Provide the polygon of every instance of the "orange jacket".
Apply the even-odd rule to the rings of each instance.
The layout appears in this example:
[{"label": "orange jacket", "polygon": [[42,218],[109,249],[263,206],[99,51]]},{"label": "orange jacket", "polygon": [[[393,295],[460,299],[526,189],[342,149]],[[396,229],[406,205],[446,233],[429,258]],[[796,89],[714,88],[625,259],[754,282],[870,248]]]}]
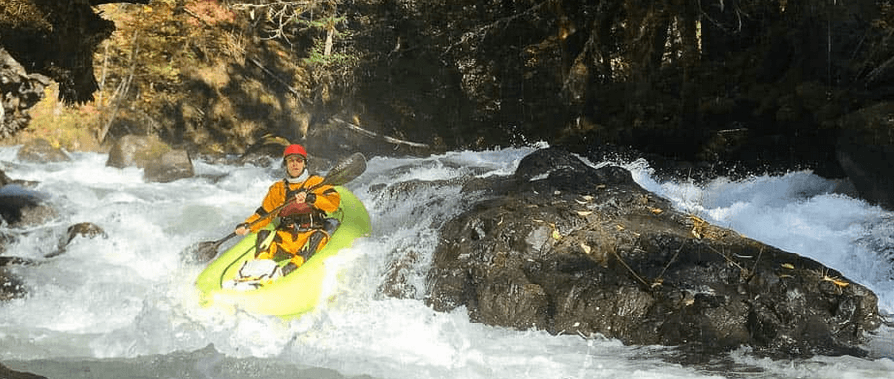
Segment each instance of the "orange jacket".
[{"label": "orange jacket", "polygon": [[[244,222],[250,224],[255,221],[266,215],[281,205],[286,201],[286,181],[282,180],[276,182],[271,185],[260,207],[250,216]],[[328,213],[335,211],[338,207],[340,203],[340,194],[330,185],[324,185],[309,192],[315,194],[316,198],[313,203],[309,203],[313,208],[321,210]],[[301,183],[289,184],[289,190],[295,191],[304,188],[311,188],[325,180],[321,176],[312,175],[305,181]],[[251,232],[256,232],[268,224],[274,217],[268,217],[251,228]]]}]

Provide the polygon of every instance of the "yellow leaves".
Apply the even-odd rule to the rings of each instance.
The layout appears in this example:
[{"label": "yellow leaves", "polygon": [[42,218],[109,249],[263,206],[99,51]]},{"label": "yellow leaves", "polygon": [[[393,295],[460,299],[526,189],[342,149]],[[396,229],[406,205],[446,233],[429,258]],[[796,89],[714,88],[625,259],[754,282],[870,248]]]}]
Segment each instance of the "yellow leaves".
[{"label": "yellow leaves", "polygon": [[[551,229],[550,237],[556,240],[560,240],[562,237],[554,223],[547,223]],[[532,219],[532,221],[540,223],[545,223],[546,221],[538,219]]]},{"label": "yellow leaves", "polygon": [[842,288],[847,287],[850,283],[841,279],[841,278],[834,276],[830,276],[827,269],[824,269],[819,272],[822,281],[826,281],[830,282],[836,286],[839,292],[840,292]]},{"label": "yellow leaves", "polygon": [[560,240],[562,237],[558,230],[554,228],[551,234],[551,237],[556,240]]},{"label": "yellow leaves", "polygon": [[[806,272],[813,272],[818,276],[820,281],[824,281],[832,283],[837,289],[840,293],[842,289],[850,285],[850,283],[836,276],[829,275],[828,269],[824,268],[819,270],[809,270]],[[790,270],[794,270],[795,266],[790,263],[782,263],[780,266],[785,269]],[[793,275],[785,274],[780,274],[779,277],[782,278],[793,278]]]},{"label": "yellow leaves", "polygon": [[583,195],[582,194],[581,199],[575,199],[575,202],[582,205],[588,204],[594,200],[594,197],[590,195]]},{"label": "yellow leaves", "polygon": [[583,242],[581,242],[580,245],[579,245],[584,252],[584,253],[588,255],[591,253],[592,249],[590,246]]},{"label": "yellow leaves", "polygon": [[695,215],[691,215],[687,217],[692,221],[692,225],[691,234],[697,239],[702,239],[706,228],[707,222]]},{"label": "yellow leaves", "polygon": [[849,284],[848,282],[835,278],[829,278],[828,281],[830,281],[837,286],[841,288],[848,286]]},{"label": "yellow leaves", "polygon": [[659,208],[650,208],[650,212],[656,215],[663,213],[663,210]]},{"label": "yellow leaves", "polygon": [[[790,270],[794,270],[795,268],[793,264],[789,263],[782,263],[780,266],[784,269]],[[794,276],[793,275],[785,274],[779,274],[778,277],[783,279],[788,278],[794,278]]]}]

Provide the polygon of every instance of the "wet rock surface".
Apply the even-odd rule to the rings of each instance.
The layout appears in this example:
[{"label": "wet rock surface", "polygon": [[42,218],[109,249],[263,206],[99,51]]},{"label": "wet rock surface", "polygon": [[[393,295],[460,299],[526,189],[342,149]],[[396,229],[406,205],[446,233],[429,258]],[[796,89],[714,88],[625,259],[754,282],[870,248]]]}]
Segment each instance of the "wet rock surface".
[{"label": "wet rock surface", "polygon": [[194,176],[194,168],[190,157],[187,151],[173,148],[156,137],[150,136],[144,136],[126,135],[116,140],[110,150],[106,166],[121,168],[130,167],[144,168],[144,180],[163,183]]},{"label": "wet rock surface", "polygon": [[0,364],[0,377],[7,379],[46,379],[46,377],[30,373],[17,371],[10,369],[4,365]]},{"label": "wet rock surface", "polygon": [[841,124],[842,131],[837,141],[836,148],[836,157],[847,176],[854,184],[860,196],[867,201],[881,206],[887,209],[894,209],[894,166],[890,162],[894,161],[894,136],[890,132],[894,126],[894,102],[883,102],[870,107],[864,108],[842,119]]},{"label": "wet rock surface", "polygon": [[16,157],[19,161],[26,162],[39,163],[58,162],[69,161],[70,157],[60,148],[52,145],[47,139],[38,138],[26,142],[19,150]]},{"label": "wet rock surface", "polygon": [[594,169],[574,156],[556,148],[537,151],[523,159],[514,175],[502,178],[482,179],[467,183],[463,191],[483,191],[485,198],[445,224],[429,277],[432,284],[426,300],[435,310],[446,311],[464,305],[474,321],[523,329],[538,328],[559,334],[602,335],[631,344],[656,344],[691,347],[704,351],[720,352],[745,345],[762,354],[782,357],[849,354],[864,355],[858,347],[865,333],[878,327],[877,299],[871,291],[817,262],[744,237],[733,231],[711,225],[697,217],[672,210],[670,203],[639,187],[624,168],[610,166]]},{"label": "wet rock surface", "polygon": [[0,302],[24,296],[28,291],[19,277],[12,268],[41,264],[43,259],[35,259],[5,254],[9,246],[16,243],[25,235],[33,233],[41,233],[50,241],[57,241],[56,250],[46,254],[42,257],[48,259],[65,253],[68,247],[79,238],[108,237],[102,227],[89,222],[81,222],[71,225],[59,237],[53,228],[33,229],[59,217],[59,213],[48,201],[52,195],[31,189],[34,183],[9,178],[0,170],[0,216],[5,227],[0,233]]},{"label": "wet rock surface", "polygon": [[0,217],[11,227],[19,227],[31,225],[39,225],[57,216],[56,211],[44,202],[48,195],[22,186],[18,184],[10,184],[0,188]]},{"label": "wet rock surface", "polygon": [[166,152],[156,159],[147,162],[144,172],[144,178],[148,181],[163,183],[170,182],[179,179],[194,177],[194,170],[192,161],[187,151],[178,149]]}]

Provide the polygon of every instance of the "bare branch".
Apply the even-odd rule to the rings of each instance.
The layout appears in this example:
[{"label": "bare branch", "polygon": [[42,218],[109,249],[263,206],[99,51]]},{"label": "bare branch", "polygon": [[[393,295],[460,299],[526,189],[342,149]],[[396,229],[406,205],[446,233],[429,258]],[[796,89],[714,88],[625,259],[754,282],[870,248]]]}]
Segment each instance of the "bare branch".
[{"label": "bare branch", "polygon": [[91,0],[89,2],[92,6],[96,6],[105,4],[120,3],[145,4],[149,4],[151,0]]},{"label": "bare branch", "polygon": [[286,28],[294,20],[301,19],[302,14],[320,5],[321,0],[301,0],[299,1],[277,1],[264,4],[254,4],[240,3],[229,5],[233,10],[247,11],[252,20],[258,17],[261,13],[265,14],[265,18],[272,23],[272,28],[264,31],[270,34],[266,39],[274,39],[281,38],[291,44]]},{"label": "bare branch", "polygon": [[389,143],[399,145],[404,145],[417,148],[429,148],[429,145],[420,143],[402,140],[387,136],[384,136],[368,130],[364,129],[361,127],[352,123],[345,121],[337,117],[331,117],[332,120],[350,129],[373,139],[381,139]]},{"label": "bare branch", "polygon": [[489,24],[482,26],[477,29],[463,33],[459,41],[447,47],[447,49],[440,55],[442,56],[447,55],[455,46],[466,44],[471,39],[482,39],[488,32],[497,28],[504,28],[513,21],[521,17],[532,14],[537,11],[542,7],[549,4],[549,1],[544,1],[535,5],[534,5],[522,12],[501,18]]}]

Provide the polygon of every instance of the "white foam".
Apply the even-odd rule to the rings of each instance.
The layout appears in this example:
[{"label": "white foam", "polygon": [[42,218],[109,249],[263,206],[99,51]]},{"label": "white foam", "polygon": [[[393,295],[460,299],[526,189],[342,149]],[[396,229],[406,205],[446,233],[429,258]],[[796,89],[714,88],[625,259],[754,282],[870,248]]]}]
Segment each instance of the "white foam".
[{"label": "white foam", "polygon": [[[464,178],[511,174],[533,147],[474,152],[452,152],[425,158],[371,158],[366,173],[347,185],[368,206],[373,222],[373,233],[334,259],[325,292],[334,296],[309,315],[293,321],[199,306],[193,282],[201,266],[182,262],[180,252],[198,241],[221,239],[258,206],[269,185],[279,177],[279,166],[223,165],[195,161],[198,177],[167,183],[144,183],[141,170],[105,167],[105,154],[73,153],[73,161],[41,165],[15,162],[4,166],[9,177],[41,181],[37,189],[49,195],[52,204],[62,210],[58,220],[27,231],[5,230],[20,236],[5,254],[39,259],[51,252],[69,224],[87,221],[101,226],[109,238],[77,238],[66,253],[35,266],[13,268],[28,288],[29,296],[0,305],[0,361],[50,359],[57,363],[80,357],[111,359],[162,355],[176,361],[178,352],[199,350],[210,344],[227,357],[281,360],[290,364],[333,369],[345,375],[368,375],[380,378],[689,378],[720,377],[724,374],[662,361],[659,347],[631,347],[595,336],[554,336],[542,331],[519,331],[471,322],[462,308],[448,313],[435,312],[424,303],[427,271],[439,238],[435,229],[471,203],[460,189]],[[894,311],[894,294],[888,261],[878,254],[891,246],[892,215],[863,202],[829,192],[832,184],[805,171],[777,177],[761,176],[742,181],[716,180],[704,186],[655,180],[646,160],[626,164],[639,184],[722,226],[732,227],[745,235],[824,262],[878,292],[883,310]],[[769,376],[880,377],[892,369],[885,359],[858,361],[846,358],[826,358],[787,365],[755,359],[744,353],[734,356],[738,363],[767,370]],[[409,299],[383,297],[379,290],[392,262],[402,259]],[[0,148],[0,159],[13,160],[17,147]],[[421,182],[406,188],[387,188],[403,179]]]}]

